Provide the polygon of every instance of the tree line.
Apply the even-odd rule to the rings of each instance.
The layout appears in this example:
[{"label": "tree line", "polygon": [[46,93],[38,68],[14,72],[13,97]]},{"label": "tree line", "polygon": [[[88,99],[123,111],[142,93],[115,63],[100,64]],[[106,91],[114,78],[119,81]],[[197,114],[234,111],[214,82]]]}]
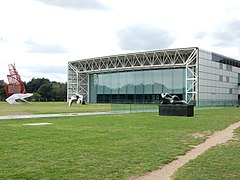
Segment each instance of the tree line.
[{"label": "tree line", "polygon": [[[54,81],[50,81],[49,79],[43,78],[32,78],[31,81],[27,82],[23,82],[28,93],[33,93],[33,96],[31,97],[31,101],[66,101],[67,95],[67,83],[62,83]],[[6,98],[6,93],[4,87],[4,82],[2,79],[0,82],[0,100],[4,101],[7,97]]]}]

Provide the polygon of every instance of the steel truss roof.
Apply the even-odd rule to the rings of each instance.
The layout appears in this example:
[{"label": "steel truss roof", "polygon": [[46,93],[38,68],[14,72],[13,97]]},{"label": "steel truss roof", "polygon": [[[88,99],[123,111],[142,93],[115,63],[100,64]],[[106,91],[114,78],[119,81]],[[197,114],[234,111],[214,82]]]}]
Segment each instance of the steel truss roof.
[{"label": "steel truss roof", "polygon": [[197,86],[197,76],[198,48],[194,47],[192,48],[174,49],[140,52],[132,53],[101,57],[72,61],[68,63],[68,100],[75,91],[85,96],[85,98],[88,98],[88,92],[89,87],[88,82],[88,75],[94,73],[113,72],[138,70],[158,68],[167,68],[186,67],[186,99],[188,102],[191,101],[196,100]]}]

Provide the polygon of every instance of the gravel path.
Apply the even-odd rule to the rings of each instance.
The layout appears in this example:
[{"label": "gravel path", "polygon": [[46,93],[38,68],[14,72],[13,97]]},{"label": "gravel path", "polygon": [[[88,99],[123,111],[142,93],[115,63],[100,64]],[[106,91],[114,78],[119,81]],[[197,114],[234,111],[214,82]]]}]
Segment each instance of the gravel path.
[{"label": "gravel path", "polygon": [[0,120],[10,120],[25,119],[38,118],[42,118],[59,117],[63,117],[78,116],[82,116],[97,115],[114,114],[122,114],[126,112],[86,112],[84,113],[70,113],[54,114],[42,114],[26,115],[20,115],[4,116],[0,116]]},{"label": "gravel path", "polygon": [[239,128],[240,126],[240,120],[239,122],[232,124],[224,130],[215,132],[215,133],[208,138],[205,142],[196,146],[195,148],[188,152],[183,156],[179,156],[177,160],[175,160],[168,164],[162,167],[161,169],[153,171],[142,176],[133,179],[138,180],[170,180],[172,175],[181,167],[185,164],[190,160],[192,160],[196,158],[210,148],[217,145],[217,144],[221,144],[225,143],[230,140],[233,139],[234,135],[233,130]]}]

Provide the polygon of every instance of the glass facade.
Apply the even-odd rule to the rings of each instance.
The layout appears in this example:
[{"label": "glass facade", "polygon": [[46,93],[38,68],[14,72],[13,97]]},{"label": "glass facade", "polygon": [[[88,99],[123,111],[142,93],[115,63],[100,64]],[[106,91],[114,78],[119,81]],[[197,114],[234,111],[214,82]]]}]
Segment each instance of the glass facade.
[{"label": "glass facade", "polygon": [[185,68],[174,68],[170,69],[158,69],[152,70],[130,71],[118,72],[95,74],[90,74],[89,79],[90,89],[89,87],[90,94],[89,98],[90,102],[105,103],[128,103],[134,102],[138,103],[151,102],[158,102],[160,97],[160,93],[168,93],[178,95],[181,99],[185,99]]}]

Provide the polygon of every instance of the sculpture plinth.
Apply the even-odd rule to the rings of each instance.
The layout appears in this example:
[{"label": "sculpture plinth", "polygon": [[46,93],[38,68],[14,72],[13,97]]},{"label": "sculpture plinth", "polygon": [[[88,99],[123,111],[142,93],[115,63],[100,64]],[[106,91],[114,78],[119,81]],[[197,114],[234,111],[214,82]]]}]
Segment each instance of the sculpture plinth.
[{"label": "sculpture plinth", "polygon": [[160,104],[159,107],[159,115],[164,116],[182,116],[193,117],[194,115],[194,105],[180,104]]},{"label": "sculpture plinth", "polygon": [[173,96],[167,93],[166,94],[162,93],[161,95],[162,99],[161,103],[159,105],[159,115],[168,116],[182,116],[193,117],[194,115],[194,105],[189,105],[186,101],[182,100],[181,100],[175,95],[173,95]]}]

